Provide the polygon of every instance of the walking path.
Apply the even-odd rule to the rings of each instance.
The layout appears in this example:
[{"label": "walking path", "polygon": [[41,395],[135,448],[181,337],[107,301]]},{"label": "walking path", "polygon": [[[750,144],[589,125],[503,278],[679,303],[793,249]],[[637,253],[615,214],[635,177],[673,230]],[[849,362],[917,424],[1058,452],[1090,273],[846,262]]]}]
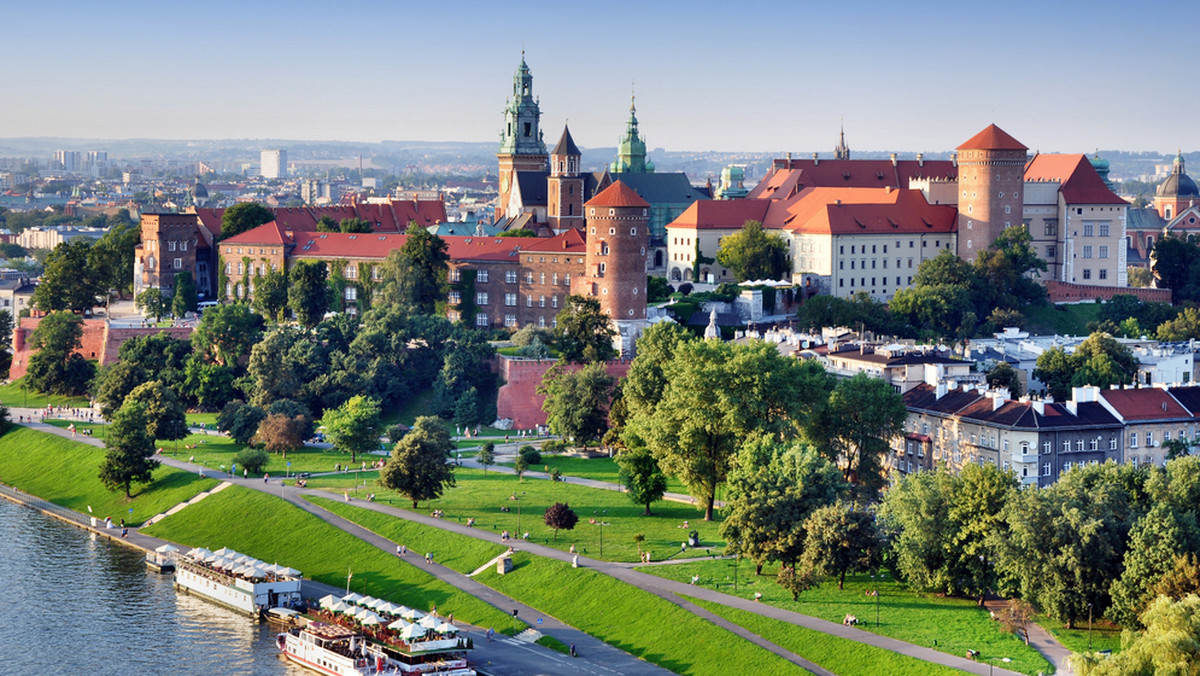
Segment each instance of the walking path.
[{"label": "walking path", "polygon": [[[1071,668],[1068,659],[1072,653],[1040,625],[1035,622],[1030,622],[1026,627],[1028,638],[1028,644],[1033,647],[1044,657],[1056,667],[1055,676],[1073,676],[1074,672]],[[994,597],[990,597],[985,600],[985,608],[998,616],[1003,609],[1007,608],[1010,600]]]},{"label": "walking path", "polygon": [[[817,631],[972,673],[1015,676],[1019,673],[850,627],[712,590],[643,573],[623,564],[602,561],[580,556],[580,565],[589,567],[657,595],[692,611],[701,610],[679,596],[689,596],[805,627]],[[606,670],[612,659],[631,660],[632,672],[623,667],[615,673],[667,673],[659,668],[637,659],[582,632],[435,562],[423,566],[434,576],[501,609],[516,609],[523,618],[543,618],[542,630],[567,644],[576,643],[583,660],[591,655],[603,655],[604,659],[594,667]],[[231,477],[229,483],[280,495],[287,501],[383,550],[395,554],[396,544],[303,499],[303,495],[332,496],[328,492],[291,486],[266,485],[260,480]],[[501,544],[497,535],[459,523],[411,512],[379,503],[358,501],[356,506],[454,533]],[[744,629],[738,634],[808,670],[812,663]],[[522,540],[518,546],[532,554],[566,562],[571,562],[572,554],[548,546]],[[159,456],[163,464],[193,472],[202,467],[181,460]],[[67,437],[71,432],[54,426],[34,422],[30,427]],[[612,489],[614,485],[593,480],[573,479],[574,483]],[[76,437],[76,441],[101,446],[101,441],[90,437]],[[146,537],[132,532],[131,537]]]}]

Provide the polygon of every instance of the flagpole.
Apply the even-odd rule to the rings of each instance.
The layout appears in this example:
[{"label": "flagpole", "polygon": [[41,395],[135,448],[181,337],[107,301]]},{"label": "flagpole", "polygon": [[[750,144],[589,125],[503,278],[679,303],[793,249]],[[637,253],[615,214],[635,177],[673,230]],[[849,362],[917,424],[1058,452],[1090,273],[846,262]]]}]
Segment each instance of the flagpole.
[{"label": "flagpole", "polygon": [[350,583],[352,576],[352,571],[348,566],[348,571],[346,591],[347,595],[350,593]]}]

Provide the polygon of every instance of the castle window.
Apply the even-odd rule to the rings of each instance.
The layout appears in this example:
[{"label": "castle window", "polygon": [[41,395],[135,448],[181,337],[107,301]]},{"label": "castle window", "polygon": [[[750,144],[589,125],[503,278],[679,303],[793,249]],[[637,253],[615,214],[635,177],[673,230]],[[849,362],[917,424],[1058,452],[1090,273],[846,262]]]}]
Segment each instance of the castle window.
[{"label": "castle window", "polygon": [[505,279],[506,283],[517,283],[517,272],[514,270],[507,270],[505,273]]},{"label": "castle window", "polygon": [[481,283],[485,283],[489,282],[489,271],[485,269],[486,270],[479,270],[477,274],[477,281]]},{"label": "castle window", "polygon": [[1108,276],[1107,275],[1108,270],[1106,269],[1100,269],[1099,272],[1099,279],[1104,280],[1106,280]]},{"label": "castle window", "polygon": [[1105,259],[1109,258],[1109,247],[1106,245],[1102,245],[1097,248],[1099,248],[1099,252],[1098,258]]},{"label": "castle window", "polygon": [[1084,269],[1083,272],[1083,279],[1087,280],[1091,279],[1091,270],[1089,269]]},{"label": "castle window", "polygon": [[505,327],[515,327],[517,323],[517,319],[515,314],[506,314],[504,318],[504,323]]},{"label": "castle window", "polygon": [[602,275],[606,273],[606,263],[602,262],[598,264],[598,270],[600,275]]},{"label": "castle window", "polygon": [[[551,296],[551,303],[553,308],[557,308],[558,306],[558,296],[554,295],[555,296]],[[555,321],[555,327],[556,325],[556,319]]]},{"label": "castle window", "polygon": [[1094,223],[1088,222],[1083,223],[1083,237],[1090,237],[1094,236]]},{"label": "castle window", "polygon": [[557,285],[558,283],[558,273],[553,273],[552,276],[552,284]]},{"label": "castle window", "polygon": [[453,282],[457,282],[461,281],[461,270],[457,268],[449,270],[449,281]]},{"label": "castle window", "polygon": [[532,271],[528,271],[526,277],[526,281],[529,285],[533,283],[533,275]]},{"label": "castle window", "polygon": [[564,285],[566,286],[570,286],[570,273],[565,273],[564,278]]},{"label": "castle window", "polygon": [[568,210],[568,216],[573,216],[573,204],[570,204]]},{"label": "castle window", "polygon": [[448,292],[448,302],[453,305],[458,305],[461,301],[461,292],[456,290]]},{"label": "castle window", "polygon": [[609,234],[615,236],[615,228],[610,228],[609,230]]},{"label": "castle window", "polygon": [[357,300],[357,288],[353,285],[345,287],[345,300],[353,302]]},{"label": "castle window", "polygon": [[358,273],[356,266],[347,266],[345,269],[345,277],[348,279],[357,279]]},{"label": "castle window", "polygon": [[511,307],[515,307],[517,304],[517,294],[513,293],[505,293],[505,306]]},{"label": "castle window", "polygon": [[539,284],[545,285],[543,284],[547,283],[545,281],[545,273],[543,272],[539,274]]},{"label": "castle window", "polygon": [[181,258],[175,258],[173,262],[174,262],[174,267],[177,271],[178,270],[182,269],[183,266]]},{"label": "castle window", "polygon": [[168,244],[168,250],[172,252],[176,251],[177,242],[173,241],[169,241]]},{"label": "castle window", "polygon": [[1110,237],[1110,224],[1107,222],[1099,223],[1099,237]]},{"label": "castle window", "polygon": [[609,211],[609,216],[615,216],[615,209],[610,208]]},{"label": "castle window", "polygon": [[476,292],[476,305],[483,306],[488,304],[488,292]]},{"label": "castle window", "polygon": [[539,307],[543,307],[543,309],[546,305],[546,298],[543,294],[539,298]]},{"label": "castle window", "polygon": [[637,234],[637,230],[634,226],[634,228],[631,228],[630,231],[631,236],[636,236]]},{"label": "castle window", "polygon": [[526,296],[527,302],[527,307],[533,307],[533,299],[532,295],[528,295]]}]

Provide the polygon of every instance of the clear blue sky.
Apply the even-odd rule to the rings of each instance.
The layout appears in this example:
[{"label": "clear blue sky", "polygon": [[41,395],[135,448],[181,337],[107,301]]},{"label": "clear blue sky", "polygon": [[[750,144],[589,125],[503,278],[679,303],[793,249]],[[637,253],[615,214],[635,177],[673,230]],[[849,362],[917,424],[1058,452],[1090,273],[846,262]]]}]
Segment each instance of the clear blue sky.
[{"label": "clear blue sky", "polygon": [[6,67],[0,90],[0,138],[20,136],[490,141],[498,138],[505,99],[523,47],[533,72],[548,144],[554,144],[566,119],[580,146],[615,145],[624,128],[631,86],[636,83],[639,119],[650,146],[678,150],[831,152],[843,117],[852,150],[948,151],[993,121],[1036,151],[1088,152],[1097,147],[1170,152],[1197,149],[1197,47],[1189,37],[1200,25],[1200,3],[1190,2],[825,2],[475,2],[308,2],[124,2],[10,2],[0,15],[0,60]]}]

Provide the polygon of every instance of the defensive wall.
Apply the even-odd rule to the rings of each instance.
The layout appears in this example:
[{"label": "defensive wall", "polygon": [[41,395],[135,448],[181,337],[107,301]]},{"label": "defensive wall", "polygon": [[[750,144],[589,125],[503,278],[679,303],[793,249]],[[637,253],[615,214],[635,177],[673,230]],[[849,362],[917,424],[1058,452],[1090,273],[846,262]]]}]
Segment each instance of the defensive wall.
[{"label": "defensive wall", "polygon": [[[176,339],[183,340],[190,339],[193,327],[111,327],[106,319],[84,319],[83,324],[83,332],[80,346],[75,352],[87,359],[95,361],[103,367],[118,361],[119,347],[128,339],[161,333],[165,333]],[[21,319],[14,329],[13,342],[13,358],[9,378],[15,380],[25,375],[30,357],[36,352],[30,345],[30,340],[42,318],[36,317],[27,317]]]},{"label": "defensive wall", "polygon": [[[514,429],[530,429],[546,424],[547,414],[541,409],[546,397],[536,392],[546,372],[558,362],[552,359],[526,359],[498,355],[495,369],[504,383],[498,391],[497,405],[498,419],[512,419]],[[605,369],[609,376],[620,379],[629,371],[630,361],[622,360],[606,362]],[[582,366],[572,364],[567,367],[570,371],[578,370]]]},{"label": "defensive wall", "polygon": [[1069,303],[1094,301],[1098,299],[1109,301],[1113,295],[1122,294],[1134,295],[1144,302],[1163,302],[1170,303],[1172,299],[1172,289],[1104,286],[1094,286],[1077,284],[1052,280],[1047,280],[1045,284],[1049,301],[1053,303]]}]

